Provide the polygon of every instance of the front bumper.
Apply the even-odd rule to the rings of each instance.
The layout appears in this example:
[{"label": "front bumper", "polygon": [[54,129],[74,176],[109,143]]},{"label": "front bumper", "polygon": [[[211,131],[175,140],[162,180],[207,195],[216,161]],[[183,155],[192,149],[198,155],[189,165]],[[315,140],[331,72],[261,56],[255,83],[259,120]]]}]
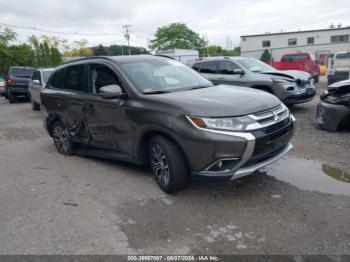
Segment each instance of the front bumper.
[{"label": "front bumper", "polygon": [[316,122],[318,126],[325,130],[330,131],[337,131],[340,122],[343,118],[349,114],[350,114],[350,109],[343,105],[332,104],[321,101],[317,106],[316,115]]},{"label": "front bumper", "polygon": [[[257,170],[279,159],[289,152],[293,147],[289,142],[294,132],[294,117],[288,118],[288,124],[282,126],[282,121],[273,126],[268,127],[263,130],[252,131],[251,133],[240,133],[245,135],[245,143],[246,145],[240,157],[236,158],[236,163],[234,167],[228,170],[220,171],[213,171],[205,169],[196,172],[192,172],[193,175],[212,177],[224,177],[234,179],[248,175],[253,173]],[[234,159],[227,156],[215,160],[214,165],[218,160]],[[265,133],[268,130],[273,130],[267,134]],[[234,136],[240,135],[236,133],[231,136]],[[244,145],[244,142],[240,143]]]},{"label": "front bumper", "polygon": [[316,90],[314,89],[308,89],[304,92],[306,93],[298,94],[293,94],[285,98],[283,101],[286,105],[291,105],[305,103],[311,101],[314,97],[316,93]]}]

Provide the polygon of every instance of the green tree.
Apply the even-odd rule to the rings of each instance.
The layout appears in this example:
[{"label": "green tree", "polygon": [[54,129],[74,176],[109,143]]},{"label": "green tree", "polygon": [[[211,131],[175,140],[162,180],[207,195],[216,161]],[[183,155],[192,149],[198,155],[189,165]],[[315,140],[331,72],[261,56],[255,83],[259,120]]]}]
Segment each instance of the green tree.
[{"label": "green tree", "polygon": [[15,40],[16,40],[17,33],[10,29],[6,27],[3,29],[2,30],[0,26],[0,44],[5,45],[3,46],[8,46],[9,42]]},{"label": "green tree", "polygon": [[27,44],[22,44],[20,45],[13,45],[9,47],[11,59],[10,60],[10,65],[26,66],[30,66],[33,65],[34,59],[34,52],[31,46]]},{"label": "green tree", "polygon": [[185,23],[172,23],[166,26],[159,27],[156,32],[154,39],[150,41],[149,48],[154,51],[170,49],[174,48],[191,49],[196,49],[201,50],[204,46],[204,42],[197,33],[188,28]]},{"label": "green tree", "polygon": [[104,46],[100,44],[101,45],[92,48],[93,52],[93,55],[98,56],[102,56],[107,55],[107,51],[105,46],[104,48]]},{"label": "green tree", "polygon": [[271,56],[268,50],[266,49],[265,49],[261,56],[260,60],[266,63],[270,63],[271,61]]}]

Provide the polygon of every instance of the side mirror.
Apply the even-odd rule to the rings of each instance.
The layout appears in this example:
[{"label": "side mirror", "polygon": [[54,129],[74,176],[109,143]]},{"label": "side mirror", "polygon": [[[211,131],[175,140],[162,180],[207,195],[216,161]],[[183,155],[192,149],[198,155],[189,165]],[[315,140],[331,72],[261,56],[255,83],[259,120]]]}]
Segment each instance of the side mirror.
[{"label": "side mirror", "polygon": [[123,98],[125,97],[125,93],[123,93],[121,87],[118,85],[106,85],[108,86],[104,86],[99,89],[99,93],[102,98],[106,99]]},{"label": "side mirror", "polygon": [[245,72],[241,69],[235,69],[234,71],[233,69],[233,74],[238,74],[243,75],[244,73]]},{"label": "side mirror", "polygon": [[35,79],[34,81],[33,79],[33,84],[38,85],[40,85],[41,84],[39,80]]}]

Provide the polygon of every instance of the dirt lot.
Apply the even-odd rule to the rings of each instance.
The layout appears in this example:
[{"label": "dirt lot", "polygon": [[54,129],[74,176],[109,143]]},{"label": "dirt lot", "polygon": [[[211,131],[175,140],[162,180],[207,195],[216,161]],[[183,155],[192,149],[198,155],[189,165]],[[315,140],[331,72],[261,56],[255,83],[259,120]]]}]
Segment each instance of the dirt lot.
[{"label": "dirt lot", "polygon": [[[293,139],[294,149],[288,156],[254,175],[235,181],[224,181],[218,182],[195,180],[189,188],[173,196],[166,195],[157,187],[148,169],[122,163],[74,156],[66,157],[58,154],[42,126],[40,113],[31,111],[29,103],[9,104],[4,98],[0,100],[0,254],[204,254],[350,254],[350,133],[327,133],[316,128],[313,121],[318,96],[313,102],[291,108],[297,120],[296,134]],[[321,83],[317,88],[320,92],[326,85]]]}]

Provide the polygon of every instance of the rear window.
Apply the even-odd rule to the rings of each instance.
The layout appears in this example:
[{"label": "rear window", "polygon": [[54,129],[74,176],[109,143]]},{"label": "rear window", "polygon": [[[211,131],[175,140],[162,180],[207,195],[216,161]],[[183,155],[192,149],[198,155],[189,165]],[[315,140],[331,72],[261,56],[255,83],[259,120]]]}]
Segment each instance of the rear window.
[{"label": "rear window", "polygon": [[201,66],[200,71],[202,73],[209,73],[213,74],[217,73],[217,71],[219,63],[218,61],[208,61],[210,62],[205,62],[201,63],[200,68]]},{"label": "rear window", "polygon": [[350,52],[346,53],[340,53],[336,54],[336,57],[334,58],[339,59],[350,59]]},{"label": "rear window", "polygon": [[30,78],[32,74],[35,69],[29,68],[10,68],[9,71],[9,75],[17,77],[21,77]]},{"label": "rear window", "polygon": [[298,54],[296,55],[292,55],[284,56],[282,60],[283,61],[293,61],[304,60],[308,60],[309,58],[310,57],[306,54]]}]

